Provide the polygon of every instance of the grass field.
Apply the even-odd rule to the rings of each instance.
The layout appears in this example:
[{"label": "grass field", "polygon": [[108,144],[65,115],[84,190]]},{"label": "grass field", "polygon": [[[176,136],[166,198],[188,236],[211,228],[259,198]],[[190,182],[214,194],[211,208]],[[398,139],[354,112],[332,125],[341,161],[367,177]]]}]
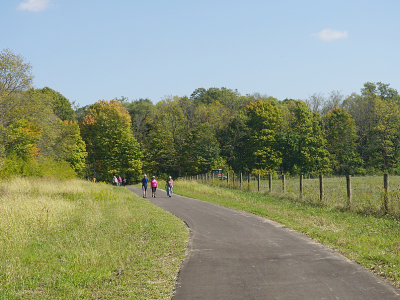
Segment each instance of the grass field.
[{"label": "grass field", "polygon": [[[174,187],[175,192],[182,195],[245,211],[269,218],[303,233],[320,242],[329,246],[372,271],[378,275],[385,278],[394,285],[400,288],[400,220],[392,216],[376,214],[367,214],[352,210],[344,210],[334,205],[329,206],[307,202],[302,202],[295,199],[272,197],[267,193],[249,192],[244,190],[230,189],[222,187],[206,185],[193,181],[180,180],[175,182]],[[330,201],[328,197],[325,201]]]},{"label": "grass field", "polygon": [[[270,195],[279,197],[283,197],[308,203],[321,204],[337,208],[347,208],[348,201],[347,194],[346,177],[324,177],[323,181],[324,195],[322,203],[320,201],[319,178],[305,178],[303,181],[303,196],[300,200],[300,182],[299,177],[286,176],[285,187],[285,193],[283,193],[282,180],[276,176],[272,181],[272,189]],[[368,214],[376,214],[382,212],[383,206],[384,191],[383,186],[383,176],[365,176],[363,177],[351,177],[351,184],[352,200],[349,206],[351,210]],[[389,202],[388,211],[391,215],[400,217],[400,176],[389,176],[389,194],[388,192]],[[248,182],[248,175],[243,175],[242,189],[254,191],[258,190],[257,176],[251,176],[250,185]],[[269,185],[268,178],[261,178],[260,185],[260,193],[269,192]],[[231,177],[229,187],[239,188],[239,182],[237,177],[234,183]],[[213,185],[227,186],[227,181],[214,180]]]},{"label": "grass field", "polygon": [[[188,231],[182,221],[135,195],[124,188],[78,180],[58,181],[46,179],[21,179],[0,183],[0,299],[171,299],[180,264],[184,258],[188,240]],[[392,216],[364,212],[356,210],[343,210],[336,200],[324,199],[329,205],[323,205],[308,201],[298,201],[296,196],[286,198],[272,197],[266,193],[251,192],[201,184],[193,181],[177,180],[173,191],[179,194],[246,211],[269,218],[304,233],[336,250],[400,287],[400,221]]]},{"label": "grass field", "polygon": [[184,258],[188,239],[188,229],[181,220],[147,202],[125,189],[99,183],[95,184],[80,180],[59,181],[46,179],[28,179],[20,178],[8,182],[0,181],[0,299],[171,299],[180,264]]}]

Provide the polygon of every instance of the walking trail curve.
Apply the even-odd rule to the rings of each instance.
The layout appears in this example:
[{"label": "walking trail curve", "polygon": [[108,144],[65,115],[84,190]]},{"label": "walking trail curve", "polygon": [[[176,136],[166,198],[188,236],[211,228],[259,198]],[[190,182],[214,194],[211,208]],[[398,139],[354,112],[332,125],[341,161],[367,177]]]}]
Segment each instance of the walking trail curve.
[{"label": "walking trail curve", "polygon": [[[165,191],[159,191],[156,198],[147,198],[147,200],[181,218],[191,229],[191,239],[187,256],[178,275],[174,300],[210,299],[214,300],[253,299],[310,300],[314,299],[357,300],[375,300],[400,299],[400,289],[396,288],[359,265],[336,253],[327,247],[316,242],[306,236],[270,220],[248,213],[177,195],[167,197]],[[127,187],[133,192],[142,197],[141,188]]]}]

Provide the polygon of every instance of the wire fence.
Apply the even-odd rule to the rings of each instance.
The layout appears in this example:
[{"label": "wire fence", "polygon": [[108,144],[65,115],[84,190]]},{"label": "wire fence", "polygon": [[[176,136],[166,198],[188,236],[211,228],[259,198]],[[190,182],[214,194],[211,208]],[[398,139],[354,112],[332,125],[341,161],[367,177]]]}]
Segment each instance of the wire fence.
[{"label": "wire fence", "polygon": [[294,176],[276,175],[261,176],[257,174],[242,174],[222,172],[219,174],[208,173],[194,176],[183,177],[187,180],[195,180],[204,184],[216,185],[227,188],[244,190],[263,193],[278,197],[288,198],[299,201],[343,209],[349,209],[368,214],[383,213],[395,216],[400,218],[400,176],[365,176],[361,177],[347,176],[320,176],[316,178],[309,176]]}]

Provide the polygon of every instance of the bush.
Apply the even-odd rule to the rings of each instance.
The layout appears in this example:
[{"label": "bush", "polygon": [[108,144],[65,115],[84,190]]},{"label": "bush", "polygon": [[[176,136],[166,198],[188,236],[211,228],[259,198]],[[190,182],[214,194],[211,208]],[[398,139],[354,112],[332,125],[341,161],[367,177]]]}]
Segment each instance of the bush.
[{"label": "bush", "polygon": [[71,179],[76,177],[75,171],[71,168],[70,164],[64,161],[55,161],[54,159],[43,157],[40,159],[36,159],[24,160],[20,158],[14,157],[9,157],[2,160],[2,164],[0,164],[0,179],[12,178],[16,176],[33,177],[53,177],[59,179]]}]

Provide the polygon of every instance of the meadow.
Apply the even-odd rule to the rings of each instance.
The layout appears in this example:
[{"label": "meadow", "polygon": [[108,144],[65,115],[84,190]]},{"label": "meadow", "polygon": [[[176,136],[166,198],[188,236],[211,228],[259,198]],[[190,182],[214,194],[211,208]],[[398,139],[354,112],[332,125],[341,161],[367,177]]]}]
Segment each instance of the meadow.
[{"label": "meadow", "polygon": [[[306,200],[299,201],[297,194],[290,198],[290,189],[283,195],[288,197],[277,197],[278,191],[270,193],[265,191],[261,192],[227,188],[222,182],[215,181],[214,185],[203,184],[199,181],[179,180],[174,185],[175,192],[182,195],[249,212],[268,218],[303,233],[316,240],[328,246],[352,260],[360,264],[377,275],[386,279],[394,285],[400,288],[400,220],[396,216],[370,212],[366,213],[362,210],[345,209],[334,199],[330,199],[327,192],[324,203],[316,203],[316,201]],[[375,205],[379,208],[379,199]],[[367,187],[371,183],[364,183]],[[368,190],[359,194],[368,193]]]},{"label": "meadow", "polygon": [[[351,177],[351,201],[348,207],[346,176],[336,177],[323,176],[323,198],[321,202],[320,197],[320,185],[319,178],[303,178],[303,195],[300,194],[300,180],[298,176],[286,176],[285,181],[285,191],[283,191],[282,177],[275,175],[272,180],[272,188],[269,192],[269,182],[267,177],[260,177],[260,193],[267,193],[271,196],[282,197],[307,203],[311,203],[341,209],[347,209],[366,214],[378,214],[387,213],[393,216],[400,218],[400,176],[389,176],[388,207],[388,211],[384,212],[384,181],[383,176],[369,176]],[[248,181],[249,175],[243,175],[241,189],[237,173],[234,181],[231,175],[229,184],[226,180],[222,181],[217,179],[209,180],[199,179],[200,182],[219,186],[258,192],[258,186],[257,175],[250,175],[250,181]]]},{"label": "meadow", "polygon": [[[20,178],[9,181],[0,181],[0,250],[0,299],[171,299],[180,265],[185,256],[189,233],[183,221],[164,211],[123,188],[80,180],[61,180],[41,178]],[[319,203],[312,192],[306,192],[313,182],[311,178],[305,187],[303,200],[299,201],[296,189],[296,180],[288,180],[285,197],[281,197],[279,180],[273,181],[276,189],[269,193],[265,189],[257,193],[257,187],[252,186],[253,191],[226,188],[218,181],[211,185],[202,184],[198,181],[176,180],[174,189],[175,193],[250,212],[276,221],[305,234],[339,252],[400,288],[400,220],[392,215],[384,215],[379,212],[379,192],[377,192],[376,212],[354,209],[343,209],[341,200],[330,199],[327,194],[324,203]],[[380,185],[378,178],[373,178],[363,185],[377,190]],[[332,189],[341,192],[333,180]]]},{"label": "meadow", "polygon": [[189,232],[182,221],[121,187],[114,187],[101,183],[96,184],[81,180],[32,179],[19,178],[8,181],[0,181],[0,299],[171,299],[180,265],[185,256]]}]

